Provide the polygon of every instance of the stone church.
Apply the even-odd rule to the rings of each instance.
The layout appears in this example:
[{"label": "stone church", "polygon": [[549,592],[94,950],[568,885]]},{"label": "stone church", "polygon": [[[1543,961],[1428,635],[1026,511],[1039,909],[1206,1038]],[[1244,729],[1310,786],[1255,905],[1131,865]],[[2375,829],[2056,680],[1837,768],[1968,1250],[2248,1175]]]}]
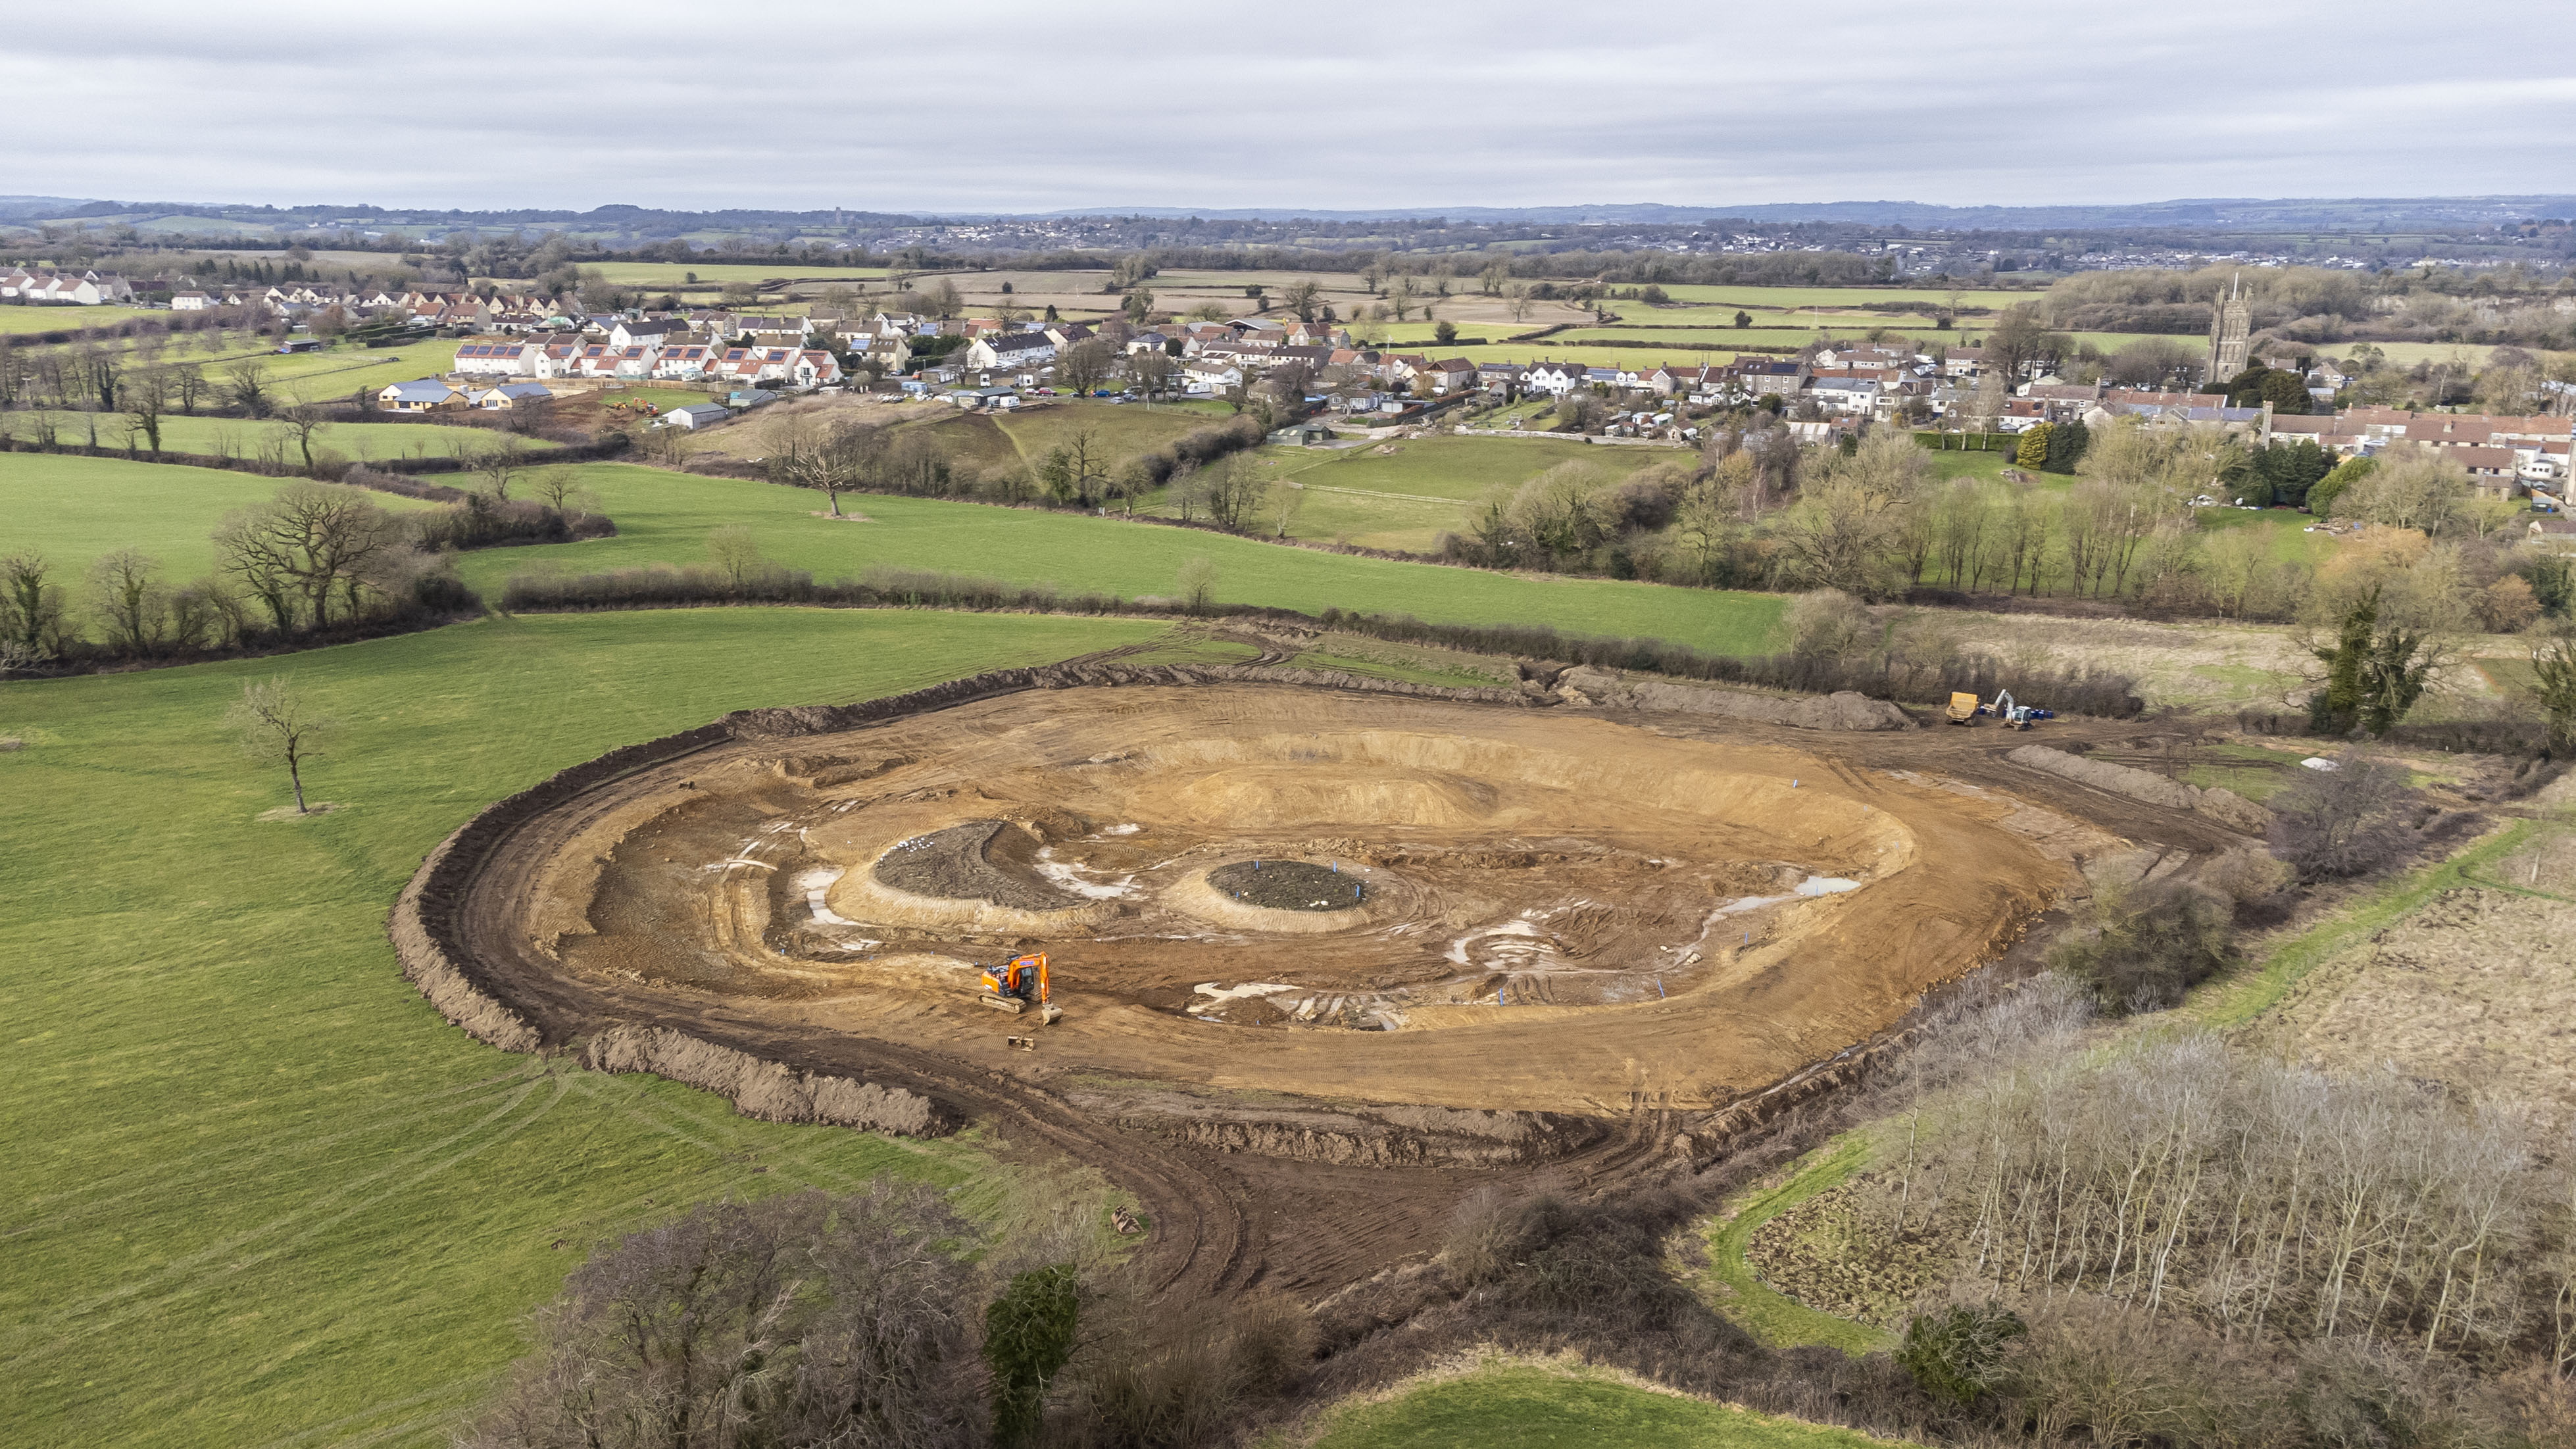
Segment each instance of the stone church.
[{"label": "stone church", "polygon": [[2240,282],[2232,282],[2228,294],[2214,300],[2204,385],[2214,388],[2237,376],[2248,366],[2250,326],[2250,302],[2242,295]]}]

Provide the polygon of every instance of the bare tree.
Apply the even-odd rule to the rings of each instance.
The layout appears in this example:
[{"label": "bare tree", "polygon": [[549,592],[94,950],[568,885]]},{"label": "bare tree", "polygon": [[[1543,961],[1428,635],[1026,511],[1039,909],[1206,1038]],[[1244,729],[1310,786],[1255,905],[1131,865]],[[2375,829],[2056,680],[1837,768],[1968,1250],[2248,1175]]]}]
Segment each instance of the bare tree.
[{"label": "bare tree", "polygon": [[[510,434],[496,434],[466,455],[464,460],[467,466],[482,482],[482,490],[498,501],[507,501],[510,488],[528,468],[527,445],[523,438]],[[309,468],[310,460],[308,447],[307,462]]]},{"label": "bare tree", "polygon": [[99,557],[89,570],[93,610],[102,624],[109,646],[130,657],[156,653],[166,642],[170,592],[157,579],[155,561],[134,548],[125,548]]},{"label": "bare tree", "polygon": [[1087,395],[1106,381],[1116,366],[1118,353],[1114,345],[1094,337],[1077,343],[1059,356],[1056,363],[1057,379],[1078,395]]},{"label": "bare tree", "polygon": [[594,493],[581,483],[579,476],[567,467],[554,467],[537,474],[533,486],[535,493],[544,504],[560,513],[569,513],[593,508],[598,501]]},{"label": "bare tree", "polygon": [[1231,531],[1240,531],[1257,517],[1269,486],[1257,468],[1240,458],[1229,457],[1209,464],[1198,470],[1200,493],[1212,521]]},{"label": "bare tree", "polygon": [[1193,613],[1206,613],[1212,604],[1217,571],[1213,562],[1204,556],[1192,556],[1181,567],[1177,576],[1182,603]]},{"label": "bare tree", "polygon": [[315,466],[313,440],[329,424],[328,413],[323,409],[313,404],[298,404],[279,411],[275,426],[282,436],[292,440],[298,449],[304,471],[310,476]]},{"label": "bare tree", "polygon": [[410,546],[399,523],[357,490],[313,481],[288,484],[270,502],[229,516],[214,536],[221,568],[269,608],[277,628],[294,628],[300,612],[318,629],[330,624],[332,593],[339,591],[349,618],[359,614],[364,587]]},{"label": "bare tree", "polygon": [[289,774],[298,814],[309,813],[301,783],[301,768],[319,755],[319,747],[337,723],[317,710],[287,676],[275,676],[268,680],[250,682],[225,717],[225,723],[237,733],[242,752],[264,763],[284,765]]},{"label": "bare tree", "polygon": [[263,357],[247,357],[235,361],[225,368],[225,393],[229,404],[240,409],[245,417],[264,420],[274,409],[274,401],[267,379],[268,364]]},{"label": "bare tree", "polygon": [[539,1317],[541,1346],[462,1443],[470,1449],[590,1449],[604,1445],[706,1449],[750,1445],[964,1449],[985,1440],[984,1380],[974,1346],[981,1302],[976,1274],[951,1249],[975,1234],[933,1190],[880,1182],[838,1199],[811,1192],[697,1208],[679,1220],[630,1235],[572,1273],[559,1300]]},{"label": "bare tree", "polygon": [[162,450],[162,416],[172,398],[173,380],[170,370],[161,366],[138,371],[123,390],[125,412],[132,430],[144,438],[152,455],[158,459]]},{"label": "bare tree", "polygon": [[1149,402],[1168,395],[1173,389],[1179,365],[1169,354],[1156,348],[1128,355],[1126,367],[1139,393]]},{"label": "bare tree", "polygon": [[21,551],[0,558],[0,640],[16,646],[25,657],[40,660],[55,658],[66,640],[67,624],[62,587],[49,581],[50,565],[40,553]]},{"label": "bare tree", "polygon": [[1286,285],[1281,292],[1282,305],[1301,321],[1311,322],[1315,320],[1323,290],[1321,283],[1313,278],[1303,278]]}]

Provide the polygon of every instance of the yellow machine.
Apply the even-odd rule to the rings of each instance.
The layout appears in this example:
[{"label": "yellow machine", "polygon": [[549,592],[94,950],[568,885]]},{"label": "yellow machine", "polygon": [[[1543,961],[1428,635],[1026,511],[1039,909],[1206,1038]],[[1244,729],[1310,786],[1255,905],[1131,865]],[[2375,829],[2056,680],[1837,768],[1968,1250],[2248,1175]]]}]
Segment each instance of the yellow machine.
[{"label": "yellow machine", "polygon": [[1062,1011],[1049,1002],[1048,959],[1044,952],[1020,956],[1001,968],[985,968],[980,975],[980,1002],[995,1009],[1020,1014],[1034,1007],[1043,1023],[1052,1023],[1061,1017]]},{"label": "yellow machine", "polygon": [[1950,697],[1946,713],[1948,722],[1955,725],[1970,725],[1981,711],[1980,701],[1975,693],[1953,692]]}]

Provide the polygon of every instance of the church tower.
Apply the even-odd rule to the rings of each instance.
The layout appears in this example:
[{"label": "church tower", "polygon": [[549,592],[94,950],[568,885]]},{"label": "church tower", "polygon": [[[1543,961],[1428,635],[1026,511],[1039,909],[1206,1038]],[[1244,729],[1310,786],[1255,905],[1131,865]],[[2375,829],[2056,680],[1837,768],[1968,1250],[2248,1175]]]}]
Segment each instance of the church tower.
[{"label": "church tower", "polygon": [[2213,301],[2213,313],[2204,386],[2218,387],[2241,373],[2248,364],[2250,328],[2250,303],[2241,295],[2241,280],[2232,281],[2228,294]]}]

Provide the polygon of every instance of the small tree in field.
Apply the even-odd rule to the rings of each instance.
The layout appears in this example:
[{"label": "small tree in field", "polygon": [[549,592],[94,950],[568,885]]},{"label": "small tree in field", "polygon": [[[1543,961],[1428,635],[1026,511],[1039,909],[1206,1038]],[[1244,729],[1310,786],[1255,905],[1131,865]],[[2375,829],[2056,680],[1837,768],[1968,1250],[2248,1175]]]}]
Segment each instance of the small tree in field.
[{"label": "small tree in field", "polygon": [[313,706],[285,675],[246,684],[242,696],[227,713],[226,724],[235,730],[244,753],[263,763],[283,764],[288,771],[298,814],[309,813],[300,778],[301,767],[318,755],[320,743],[336,723]]},{"label": "small tree in field", "polygon": [[1183,564],[1179,570],[1178,581],[1183,602],[1192,613],[1205,613],[1212,604],[1217,572],[1213,562],[1204,556],[1194,556]]}]

